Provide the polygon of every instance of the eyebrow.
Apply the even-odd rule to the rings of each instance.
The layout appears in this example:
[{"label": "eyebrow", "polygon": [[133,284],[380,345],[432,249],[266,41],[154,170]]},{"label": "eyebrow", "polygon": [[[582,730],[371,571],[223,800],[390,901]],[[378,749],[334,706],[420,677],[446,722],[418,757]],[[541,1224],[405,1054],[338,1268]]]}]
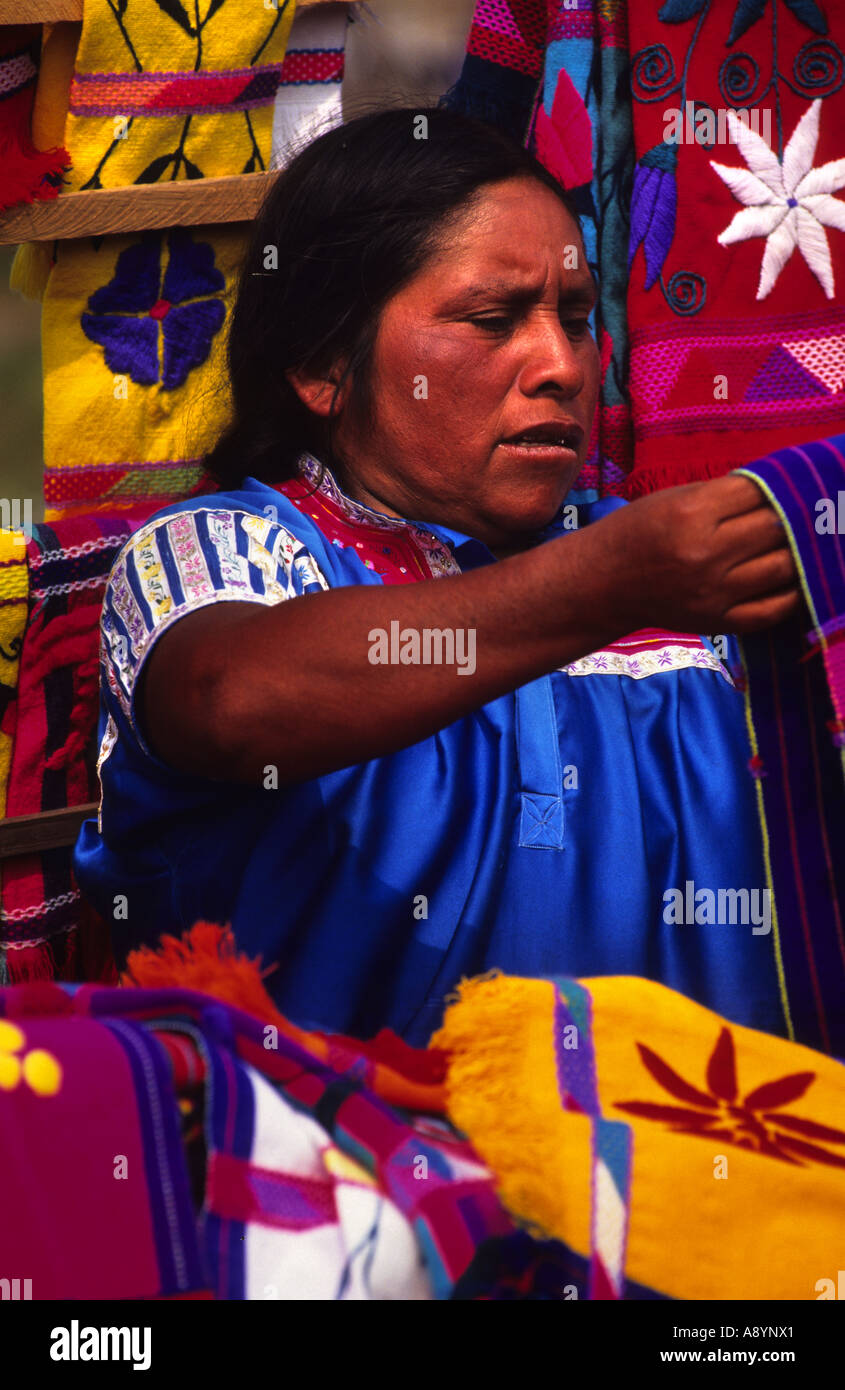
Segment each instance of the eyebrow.
[{"label": "eyebrow", "polygon": [[[526,303],[536,299],[538,291],[537,286],[519,285],[507,280],[492,280],[487,282],[468,286],[454,294],[450,299],[446,307],[450,309],[459,306],[471,307],[477,303],[492,299],[502,299],[512,303]],[[596,279],[592,273],[589,281],[580,281],[575,285],[563,290],[559,297],[559,302],[571,302],[576,303],[590,301],[598,298],[598,287]]]}]

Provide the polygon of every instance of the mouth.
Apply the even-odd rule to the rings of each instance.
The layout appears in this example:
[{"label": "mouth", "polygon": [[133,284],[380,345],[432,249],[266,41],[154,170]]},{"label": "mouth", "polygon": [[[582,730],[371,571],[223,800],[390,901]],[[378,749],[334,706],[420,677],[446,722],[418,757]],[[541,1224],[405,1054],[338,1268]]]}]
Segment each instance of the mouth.
[{"label": "mouth", "polygon": [[536,461],[563,464],[577,461],[578,451],[583,440],[583,429],[575,423],[567,421],[548,421],[532,427],[501,441],[497,446],[524,460],[532,459]]}]

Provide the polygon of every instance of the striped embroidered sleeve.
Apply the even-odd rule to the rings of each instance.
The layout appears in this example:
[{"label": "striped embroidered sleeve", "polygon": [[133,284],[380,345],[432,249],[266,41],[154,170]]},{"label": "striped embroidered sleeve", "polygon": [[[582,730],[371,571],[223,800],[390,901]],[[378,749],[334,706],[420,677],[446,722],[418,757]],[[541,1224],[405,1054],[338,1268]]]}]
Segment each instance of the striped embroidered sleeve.
[{"label": "striped embroidered sleeve", "polygon": [[105,592],[101,624],[100,654],[104,695],[108,705],[110,691],[148,756],[153,756],[144,741],[135,718],[134,693],[140,671],[155,642],[175,622],[191,612],[220,601],[245,601],[268,605],[329,588],[314,557],[290,531],[263,516],[240,510],[204,508],[174,512],[143,525],[127,542],[113,566]]}]

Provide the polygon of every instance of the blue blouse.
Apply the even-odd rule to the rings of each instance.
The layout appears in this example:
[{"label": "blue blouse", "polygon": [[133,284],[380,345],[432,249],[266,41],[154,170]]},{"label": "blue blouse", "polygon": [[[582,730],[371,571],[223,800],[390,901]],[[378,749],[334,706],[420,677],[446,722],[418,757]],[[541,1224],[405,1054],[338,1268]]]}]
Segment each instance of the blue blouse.
[{"label": "blue blouse", "polygon": [[[138,675],[154,644],[173,622],[208,603],[237,599],[269,604],[343,585],[384,583],[384,575],[355,535],[382,531],[387,545],[413,541],[433,577],[496,562],[482,544],[448,528],[390,519],[345,497],[327,469],[317,494],[347,528],[340,539],[318,509],[250,476],[237,491],[190,498],[157,511],[126,543],[111,572],[102,613],[99,815],[83,824],[73,858],[78,885],[112,926],[115,955],[121,967],[129,950],[204,919],[231,923],[239,948],[278,966],[265,980],[279,1008],[300,1025],[368,1036],[385,1025],[420,1045],[440,1023],[444,998],[461,978],[493,968],[525,975],[640,975],[664,982],[739,1023],[784,1034],[772,932],[752,906],[763,904],[765,877],[741,697],[709,641],[663,633],[636,635],[504,695],[409,748],[290,787],[246,786],[177,771],[150,752],[134,706]],[[580,525],[623,503],[610,501],[579,509]],[[299,469],[313,478],[315,461],[303,455]]]}]

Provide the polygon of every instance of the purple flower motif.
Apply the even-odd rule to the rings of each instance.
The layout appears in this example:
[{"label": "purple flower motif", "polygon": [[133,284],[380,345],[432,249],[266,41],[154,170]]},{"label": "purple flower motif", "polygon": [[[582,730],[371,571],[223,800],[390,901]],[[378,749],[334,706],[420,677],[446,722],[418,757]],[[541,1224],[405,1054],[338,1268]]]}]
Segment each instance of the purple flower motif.
[{"label": "purple flower motif", "polygon": [[647,269],[645,288],[650,289],[660,275],[673,239],[675,230],[677,199],[675,172],[677,157],[675,147],[668,143],[661,143],[647,152],[636,164],[631,205],[631,223],[629,249],[629,270],[638,247],[643,242]]},{"label": "purple flower motif", "polygon": [[176,228],[167,233],[167,250],[163,259],[161,233],[149,232],[119,255],[113,279],[88,298],[88,311],[81,315],[81,326],[87,337],[104,347],[106,364],[113,373],[126,374],[139,385],[160,384],[169,391],[182,386],[191,370],[204,362],[225,317],[225,306],[217,296],[225,289],[225,279],[214,263],[214,250],[208,243],[194,242],[186,229]]}]

